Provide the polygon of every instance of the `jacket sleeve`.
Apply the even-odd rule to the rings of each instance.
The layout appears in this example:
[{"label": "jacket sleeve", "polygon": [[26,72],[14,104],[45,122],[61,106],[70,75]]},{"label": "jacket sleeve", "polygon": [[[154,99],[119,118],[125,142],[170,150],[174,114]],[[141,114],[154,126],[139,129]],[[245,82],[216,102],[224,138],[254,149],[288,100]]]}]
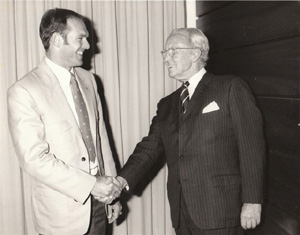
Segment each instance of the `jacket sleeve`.
[{"label": "jacket sleeve", "polygon": [[266,159],[265,152],[265,142],[263,132],[263,118],[257,106],[254,98],[245,82],[239,79],[233,79],[229,91],[229,98],[230,114],[232,119],[233,127],[238,144],[240,168],[242,183],[242,201],[245,203],[263,203],[263,193],[265,173],[265,163]]}]

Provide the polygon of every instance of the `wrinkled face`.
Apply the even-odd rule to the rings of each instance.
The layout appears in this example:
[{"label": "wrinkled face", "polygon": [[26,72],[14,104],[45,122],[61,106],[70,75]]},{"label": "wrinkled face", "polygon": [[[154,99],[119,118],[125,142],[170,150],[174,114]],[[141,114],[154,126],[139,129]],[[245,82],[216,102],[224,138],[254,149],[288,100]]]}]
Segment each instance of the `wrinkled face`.
[{"label": "wrinkled face", "polygon": [[[177,49],[173,50],[169,50],[165,55],[164,60],[166,66],[167,66],[169,74],[169,77],[182,81],[186,81],[187,80],[194,74],[193,65],[193,61],[192,50],[186,49]],[[165,50],[167,50],[171,48],[191,48],[192,46],[183,38],[177,36],[173,36],[169,38],[168,38],[165,45]]]},{"label": "wrinkled face", "polygon": [[73,67],[80,66],[83,64],[83,54],[85,50],[89,49],[90,46],[87,40],[88,36],[88,32],[84,23],[81,19],[73,18],[69,18],[67,21],[68,26],[70,30],[67,35],[64,43],[60,49],[60,53],[61,65],[62,66],[69,70]]}]

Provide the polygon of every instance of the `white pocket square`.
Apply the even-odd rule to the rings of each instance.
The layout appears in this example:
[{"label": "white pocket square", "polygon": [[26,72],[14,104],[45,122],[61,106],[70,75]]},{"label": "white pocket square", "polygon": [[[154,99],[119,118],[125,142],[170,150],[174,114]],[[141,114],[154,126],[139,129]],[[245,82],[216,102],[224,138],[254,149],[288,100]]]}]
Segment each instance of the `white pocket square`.
[{"label": "white pocket square", "polygon": [[218,105],[214,100],[213,102],[209,103],[202,111],[202,113],[206,113],[218,110],[220,109]]}]

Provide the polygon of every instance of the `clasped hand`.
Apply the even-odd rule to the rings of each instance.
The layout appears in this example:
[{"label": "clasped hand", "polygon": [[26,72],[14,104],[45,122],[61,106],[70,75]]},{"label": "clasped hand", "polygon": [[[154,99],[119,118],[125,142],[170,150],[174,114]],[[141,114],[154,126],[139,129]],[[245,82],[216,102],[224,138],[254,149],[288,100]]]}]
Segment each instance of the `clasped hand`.
[{"label": "clasped hand", "polygon": [[119,197],[123,188],[122,184],[121,183],[118,179],[114,177],[104,176],[99,176],[91,192],[95,199],[99,201],[104,203],[109,204],[114,200]]}]

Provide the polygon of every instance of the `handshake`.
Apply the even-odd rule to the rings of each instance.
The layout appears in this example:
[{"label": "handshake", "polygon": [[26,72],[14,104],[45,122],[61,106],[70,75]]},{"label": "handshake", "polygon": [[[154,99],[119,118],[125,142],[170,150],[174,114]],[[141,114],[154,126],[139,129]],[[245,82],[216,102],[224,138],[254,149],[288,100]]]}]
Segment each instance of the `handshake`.
[{"label": "handshake", "polygon": [[119,176],[115,177],[105,176],[98,176],[95,184],[91,192],[95,199],[103,203],[108,204],[109,204],[114,200],[120,196],[121,192],[127,185],[127,184],[126,180]]}]

